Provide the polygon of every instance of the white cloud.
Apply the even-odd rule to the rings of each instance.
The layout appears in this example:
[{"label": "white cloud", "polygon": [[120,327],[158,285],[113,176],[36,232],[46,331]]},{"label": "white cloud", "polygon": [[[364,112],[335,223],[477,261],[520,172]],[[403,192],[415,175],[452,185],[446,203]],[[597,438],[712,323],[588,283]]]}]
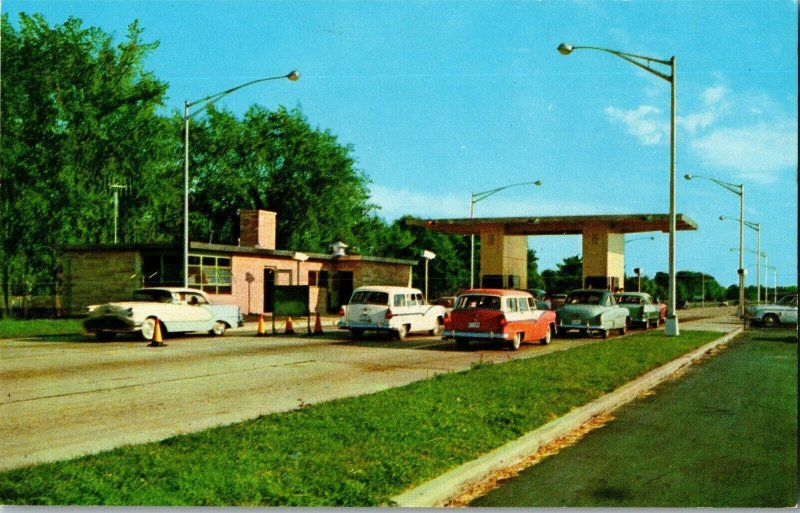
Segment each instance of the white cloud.
[{"label": "white cloud", "polygon": [[710,87],[704,90],[701,94],[705,104],[709,106],[717,104],[721,102],[728,94],[728,90],[726,86],[720,85],[721,86]]},{"label": "white cloud", "polygon": [[622,122],[628,133],[635,136],[643,145],[657,145],[668,139],[669,125],[654,118],[660,114],[659,108],[648,105],[642,105],[633,110],[625,110],[612,107],[607,107],[605,111],[611,120]]},{"label": "white cloud", "polygon": [[723,128],[715,130],[703,137],[696,139],[691,145],[708,166],[716,166],[739,170],[741,177],[762,183],[771,183],[776,181],[780,172],[797,167],[797,147],[798,137],[796,125],[780,121],[770,124],[763,122],[743,128]]},{"label": "white cloud", "polygon": [[691,114],[685,116],[678,117],[678,125],[684,128],[692,135],[696,134],[698,130],[706,128],[712,124],[716,119],[716,115],[711,112],[703,112],[699,113]]}]

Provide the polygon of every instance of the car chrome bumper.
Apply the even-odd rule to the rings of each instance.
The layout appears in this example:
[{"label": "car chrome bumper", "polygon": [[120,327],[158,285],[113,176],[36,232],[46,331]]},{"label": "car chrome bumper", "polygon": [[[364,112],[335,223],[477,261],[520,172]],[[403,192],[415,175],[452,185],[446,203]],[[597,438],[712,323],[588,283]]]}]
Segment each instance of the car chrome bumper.
[{"label": "car chrome bumper", "polygon": [[343,330],[358,329],[376,331],[397,331],[397,328],[387,324],[379,324],[360,322],[353,322],[339,321],[337,325],[338,328]]},{"label": "car chrome bumper", "polygon": [[455,338],[484,339],[491,340],[510,340],[511,334],[500,332],[478,332],[468,331],[448,330],[444,330],[442,334],[444,339]]},{"label": "car chrome bumper", "polygon": [[571,329],[580,330],[602,330],[609,329],[601,325],[597,325],[586,323],[580,323],[572,322],[570,323],[559,323],[557,327],[559,331],[560,330],[573,330]]}]

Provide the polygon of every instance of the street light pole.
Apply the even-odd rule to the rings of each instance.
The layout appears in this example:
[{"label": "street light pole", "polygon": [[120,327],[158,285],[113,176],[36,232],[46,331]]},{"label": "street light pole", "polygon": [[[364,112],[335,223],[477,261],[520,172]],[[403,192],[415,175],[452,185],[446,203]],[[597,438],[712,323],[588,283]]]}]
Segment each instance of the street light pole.
[{"label": "street light pole", "polygon": [[[541,180],[537,180],[532,182],[525,182],[512,184],[486,191],[475,193],[471,193],[470,200],[470,220],[474,219],[474,204],[496,193],[509,188],[525,185],[541,186]],[[470,233],[470,289],[474,288],[474,273],[475,237],[474,233]]]},{"label": "street light pole", "polygon": [[[742,224],[756,231],[757,233],[757,248],[756,252],[758,265],[756,266],[757,276],[757,301],[761,302],[761,257],[762,255],[760,241],[760,232],[761,230],[760,223],[756,223],[737,219],[726,216],[720,216],[719,220],[729,220],[740,221],[740,225]],[[764,252],[765,262],[766,267],[766,255]],[[766,268],[765,270],[765,278],[766,276]]]},{"label": "street light pole", "polygon": [[287,79],[291,81],[295,81],[299,79],[300,75],[299,71],[294,70],[286,75],[264,78],[250,81],[245,83],[223,91],[192,102],[185,100],[184,109],[184,163],[183,234],[183,283],[185,288],[189,286],[188,256],[189,252],[189,119],[199,112],[199,110],[190,116],[190,108],[200,103],[204,103],[209,106],[227,95],[245,87],[258,83],[272,80]]},{"label": "street light pole", "polygon": [[737,272],[739,279],[739,303],[738,310],[740,318],[744,319],[745,313],[745,293],[744,289],[745,285],[745,273],[743,257],[744,245],[744,195],[745,193],[744,184],[735,184],[723,181],[711,177],[687,174],[683,176],[687,181],[696,178],[708,180],[719,185],[729,191],[740,196],[739,234],[739,266]]},{"label": "street light pole", "polygon": [[[676,240],[676,198],[675,175],[676,147],[676,57],[672,57],[668,60],[660,59],[603,48],[590,46],[575,46],[563,43],[556,49],[563,55],[570,55],[574,50],[583,49],[600,51],[614,55],[670,83],[671,87],[670,104],[670,177],[668,263],[669,269],[669,292],[668,307],[665,332],[667,336],[678,336],[680,332],[676,310],[676,273],[675,268]],[[652,63],[668,66],[670,70],[668,74],[653,68]]]}]

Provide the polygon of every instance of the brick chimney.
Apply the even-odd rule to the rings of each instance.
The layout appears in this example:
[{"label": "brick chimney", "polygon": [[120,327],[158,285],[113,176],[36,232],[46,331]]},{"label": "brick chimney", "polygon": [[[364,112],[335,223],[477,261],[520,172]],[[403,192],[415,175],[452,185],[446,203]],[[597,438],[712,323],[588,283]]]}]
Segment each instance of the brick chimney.
[{"label": "brick chimney", "polygon": [[276,249],[276,212],[261,210],[245,210],[240,212],[240,245],[272,250]]}]

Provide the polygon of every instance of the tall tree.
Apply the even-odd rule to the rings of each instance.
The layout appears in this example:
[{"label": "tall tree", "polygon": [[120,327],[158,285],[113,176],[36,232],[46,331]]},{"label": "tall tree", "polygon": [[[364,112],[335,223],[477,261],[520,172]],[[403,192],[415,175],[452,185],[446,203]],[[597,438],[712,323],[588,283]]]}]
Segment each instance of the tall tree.
[{"label": "tall tree", "polygon": [[376,207],[369,203],[368,178],[357,166],[350,145],[341,145],[331,131],[312,128],[299,109],[278,108],[274,113],[259,106],[251,107],[240,122],[230,112],[218,111],[211,106],[207,110],[207,116],[192,126],[192,237],[223,242],[234,242],[238,232],[237,211],[241,209],[262,208],[278,212],[277,243],[280,248],[327,252],[334,241],[344,240],[352,247],[361,245],[364,236],[359,227]]},{"label": "tall tree", "polygon": [[6,14],[2,19],[2,107],[0,115],[3,137],[0,177],[2,205],[0,209],[0,272],[6,308],[12,287],[30,290],[36,282],[54,282],[58,247],[65,244],[111,242],[113,229],[110,183],[119,182],[131,186],[137,197],[143,194],[152,201],[140,202],[138,217],[147,221],[150,212],[153,226],[163,220],[166,202],[154,206],[152,200],[167,192],[157,174],[175,164],[164,160],[164,140],[161,133],[165,126],[156,116],[156,109],[161,105],[166,86],[143,68],[144,59],[157,45],[141,42],[142,31],[136,22],[131,24],[125,41],[115,45],[112,38],[96,28],[83,28],[80,20],[70,17],[64,24],[50,27],[40,15],[20,14],[18,31],[13,27]]}]

